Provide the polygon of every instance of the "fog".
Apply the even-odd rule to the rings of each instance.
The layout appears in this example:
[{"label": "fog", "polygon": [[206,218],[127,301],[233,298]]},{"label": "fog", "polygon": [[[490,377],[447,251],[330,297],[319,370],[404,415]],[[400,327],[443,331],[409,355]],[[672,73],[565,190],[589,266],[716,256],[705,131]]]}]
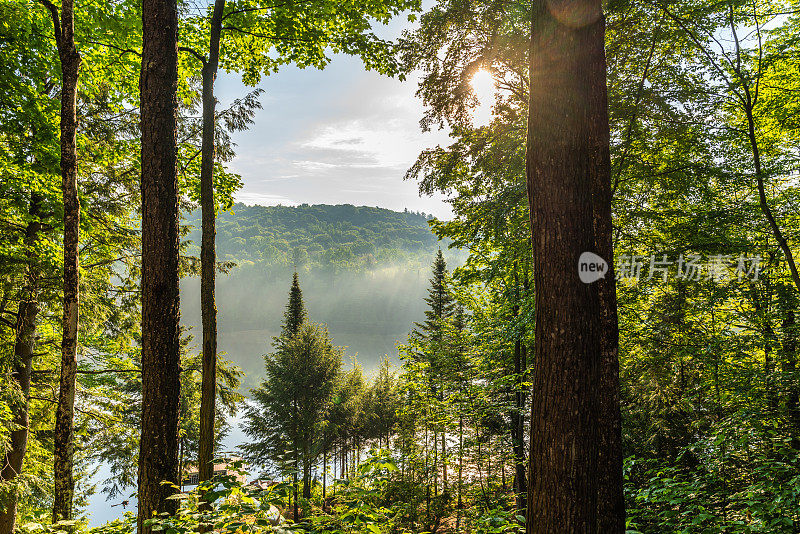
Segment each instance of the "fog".
[{"label": "fog", "polygon": [[[381,358],[387,355],[396,360],[398,343],[404,343],[415,322],[424,320],[425,299],[430,275],[430,260],[415,261],[355,272],[347,271],[337,273],[319,267],[300,271],[300,283],[310,320],[327,325],[335,345],[346,347],[347,358],[355,355],[367,374],[377,367]],[[218,274],[216,293],[219,332],[218,349],[225,357],[239,365],[246,375],[242,380],[243,392],[258,384],[263,375],[263,355],[271,351],[272,338],[279,333],[292,276],[292,269],[277,267],[266,267],[248,262],[226,274]],[[200,351],[201,333],[199,278],[188,278],[181,282],[181,303],[182,323],[194,337],[193,350]],[[455,254],[448,254],[451,263],[457,261]],[[432,262],[435,249],[428,255]]]}]

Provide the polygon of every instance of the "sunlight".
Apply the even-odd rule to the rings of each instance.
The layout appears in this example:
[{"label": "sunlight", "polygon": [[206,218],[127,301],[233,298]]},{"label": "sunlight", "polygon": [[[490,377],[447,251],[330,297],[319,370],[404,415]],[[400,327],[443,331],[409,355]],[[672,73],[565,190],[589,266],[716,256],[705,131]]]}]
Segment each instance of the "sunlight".
[{"label": "sunlight", "polygon": [[470,82],[473,91],[479,102],[478,106],[473,111],[473,124],[476,126],[484,126],[489,124],[492,119],[492,108],[494,104],[495,96],[497,89],[495,80],[491,73],[485,69],[479,69],[473,76]]}]

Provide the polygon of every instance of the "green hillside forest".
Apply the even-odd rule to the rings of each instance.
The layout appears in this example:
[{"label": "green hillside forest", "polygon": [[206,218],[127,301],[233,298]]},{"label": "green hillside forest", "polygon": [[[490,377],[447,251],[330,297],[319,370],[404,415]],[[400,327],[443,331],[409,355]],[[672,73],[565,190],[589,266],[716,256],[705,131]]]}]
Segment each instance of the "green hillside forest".
[{"label": "green hillside forest", "polygon": [[[0,0],[0,534],[799,534],[800,519],[800,0]],[[283,200],[293,206],[247,206],[236,199]]]},{"label": "green hillside forest", "polygon": [[[315,205],[289,206],[248,206],[236,203],[230,211],[221,213],[218,219],[217,247],[219,262],[232,262],[236,266],[217,277],[217,305],[219,312],[219,348],[245,372],[244,386],[255,386],[263,373],[263,355],[270,351],[272,338],[278,335],[285,305],[286,289],[296,269],[301,275],[308,306],[314,313],[314,321],[326,323],[336,344],[347,347],[348,358],[355,355],[367,373],[376,370],[383,356],[397,357],[397,343],[405,341],[414,323],[424,318],[424,299],[432,262],[438,247],[442,247],[448,260],[456,267],[464,258],[464,254],[447,249],[448,240],[441,242],[432,231],[424,214],[369,207]],[[197,338],[201,326],[198,276],[182,280],[182,321]],[[185,238],[192,243],[185,249],[188,255],[199,256],[199,213],[194,212],[183,221],[195,229]]]}]

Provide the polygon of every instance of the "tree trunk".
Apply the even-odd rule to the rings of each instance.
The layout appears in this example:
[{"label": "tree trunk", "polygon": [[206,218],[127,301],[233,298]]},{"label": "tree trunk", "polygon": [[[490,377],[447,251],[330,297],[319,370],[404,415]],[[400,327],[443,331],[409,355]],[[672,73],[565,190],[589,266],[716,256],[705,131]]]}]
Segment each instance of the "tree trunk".
[{"label": "tree trunk", "polygon": [[531,221],[536,295],[535,366],[533,385],[528,503],[526,528],[528,533],[596,533],[598,496],[596,400],[601,357],[600,342],[601,324],[597,285],[583,283],[579,277],[579,258],[583,252],[596,252],[593,227],[592,191],[595,173],[609,173],[603,158],[604,145],[607,151],[608,133],[600,135],[595,124],[597,92],[605,90],[603,59],[604,22],[600,0],[586,0],[559,4],[563,9],[543,0],[534,0],[530,58],[530,96],[526,165]]},{"label": "tree trunk", "polygon": [[433,472],[433,491],[434,497],[438,496],[438,471],[439,467],[438,446],[438,433],[435,427],[433,429],[432,445],[433,447],[433,458],[432,462]]},{"label": "tree trunk", "polygon": [[624,534],[626,527],[625,505],[623,487],[623,462],[620,401],[619,368],[619,334],[613,240],[611,161],[605,50],[603,44],[604,27],[594,30],[601,35],[594,36],[588,76],[591,81],[593,89],[589,98],[591,138],[594,142],[591,148],[595,167],[592,173],[592,186],[593,224],[596,251],[608,264],[607,275],[596,282],[600,309],[600,363],[599,390],[597,406],[598,452],[597,532],[607,534]]},{"label": "tree trunk", "polygon": [[[515,468],[514,478],[517,507],[518,511],[524,511],[527,492],[526,467],[526,457],[524,443],[524,425],[525,389],[517,383],[515,395],[515,407],[511,417],[512,429],[512,446]],[[514,354],[514,371],[520,382],[523,382],[523,375],[527,366],[525,350],[520,337],[515,341]]]},{"label": "tree trunk", "polygon": [[78,77],[81,59],[75,47],[73,4],[72,0],[64,0],[62,4],[60,29],[56,20],[55,31],[60,31],[60,36],[57,40],[62,74],[61,115],[61,159],[62,189],[64,209],[64,264],[61,362],[59,392],[54,434],[54,491],[53,522],[72,519],[72,507],[74,492],[73,458],[74,454],[74,411],[77,365],[77,341],[79,310],[79,238],[80,208],[77,185],[77,152],[76,141],[77,119],[76,103]]},{"label": "tree trunk", "polygon": [[[8,449],[4,458],[0,475],[3,482],[13,481],[21,472],[27,448],[29,415],[29,397],[37,318],[39,310],[38,296],[40,279],[36,241],[42,228],[39,218],[41,214],[41,198],[35,192],[31,197],[29,212],[31,220],[27,225],[24,241],[28,262],[26,280],[18,310],[15,331],[16,336],[14,350],[13,372],[12,376],[23,397],[22,401],[11,406],[13,422],[17,429],[10,432]],[[17,511],[17,495],[13,493],[6,504],[5,509],[0,510],[0,534],[11,534],[15,527]]]},{"label": "tree trunk", "polygon": [[441,447],[442,459],[441,458],[442,466],[442,485],[443,491],[445,494],[448,490],[447,469],[447,460],[446,437],[446,433],[444,428],[442,431]]},{"label": "tree trunk", "polygon": [[294,467],[293,480],[293,520],[296,521],[299,519],[298,488],[298,473],[299,467],[298,462],[297,455],[295,455]]},{"label": "tree trunk", "polygon": [[459,414],[459,461],[458,471],[457,504],[456,527],[456,531],[458,532],[460,528],[462,504],[463,506],[462,497],[463,465],[463,415]]},{"label": "tree trunk", "polygon": [[306,436],[304,440],[303,455],[303,490],[302,495],[304,499],[311,499],[311,476],[312,462],[310,452],[310,444],[312,440],[311,436]]},{"label": "tree trunk", "polygon": [[797,338],[795,314],[793,309],[785,309],[782,325],[783,338],[782,347],[783,356],[782,361],[782,368],[784,379],[785,403],[790,425],[790,432],[792,447],[796,450],[800,450],[800,390],[797,379]]},{"label": "tree trunk", "polygon": [[198,464],[200,482],[213,478],[213,466],[216,388],[217,343],[217,312],[215,302],[215,275],[216,263],[215,240],[215,205],[213,176],[215,149],[215,140],[214,136],[216,99],[214,93],[214,84],[218,69],[221,26],[225,0],[215,0],[211,23],[209,57],[203,68],[203,114],[201,160],[201,196],[202,226],[201,255],[201,309],[203,333],[203,351]]},{"label": "tree trunk", "polygon": [[178,264],[179,256],[177,173],[176,165],[177,61],[177,29],[178,13],[176,0],[143,0],[142,8],[143,28],[143,47],[140,80],[141,101],[142,165],[141,193],[142,201],[142,412],[139,465],[138,512],[138,531],[143,534],[151,531],[142,523],[156,512],[176,513],[178,501],[166,498],[175,493],[174,488],[161,482],[178,483],[178,446],[180,375]]}]

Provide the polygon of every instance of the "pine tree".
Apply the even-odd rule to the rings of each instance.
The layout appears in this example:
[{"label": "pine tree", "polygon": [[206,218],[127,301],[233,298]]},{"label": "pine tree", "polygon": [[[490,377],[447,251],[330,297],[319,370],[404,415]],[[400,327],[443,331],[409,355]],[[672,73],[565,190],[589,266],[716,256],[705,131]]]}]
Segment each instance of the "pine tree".
[{"label": "pine tree", "polygon": [[275,353],[265,357],[265,378],[260,387],[252,390],[254,404],[246,411],[244,431],[253,441],[241,447],[249,460],[257,463],[292,464],[296,478],[301,464],[304,484],[303,497],[310,498],[311,478],[311,468],[322,450],[322,427],[341,368],[342,350],[333,346],[327,331],[322,327],[304,322],[294,336],[279,345]]},{"label": "pine tree", "polygon": [[276,348],[281,344],[287,342],[298,333],[302,325],[307,319],[307,312],[304,305],[302,291],[299,285],[299,280],[298,273],[294,271],[292,285],[290,289],[288,303],[284,315],[284,319],[280,335],[275,340]]},{"label": "pine tree", "polygon": [[429,308],[425,312],[426,320],[421,323],[415,323],[415,337],[421,340],[436,342],[442,342],[444,322],[454,314],[455,302],[448,286],[448,270],[441,249],[439,249],[432,266],[432,277],[425,301]]}]

